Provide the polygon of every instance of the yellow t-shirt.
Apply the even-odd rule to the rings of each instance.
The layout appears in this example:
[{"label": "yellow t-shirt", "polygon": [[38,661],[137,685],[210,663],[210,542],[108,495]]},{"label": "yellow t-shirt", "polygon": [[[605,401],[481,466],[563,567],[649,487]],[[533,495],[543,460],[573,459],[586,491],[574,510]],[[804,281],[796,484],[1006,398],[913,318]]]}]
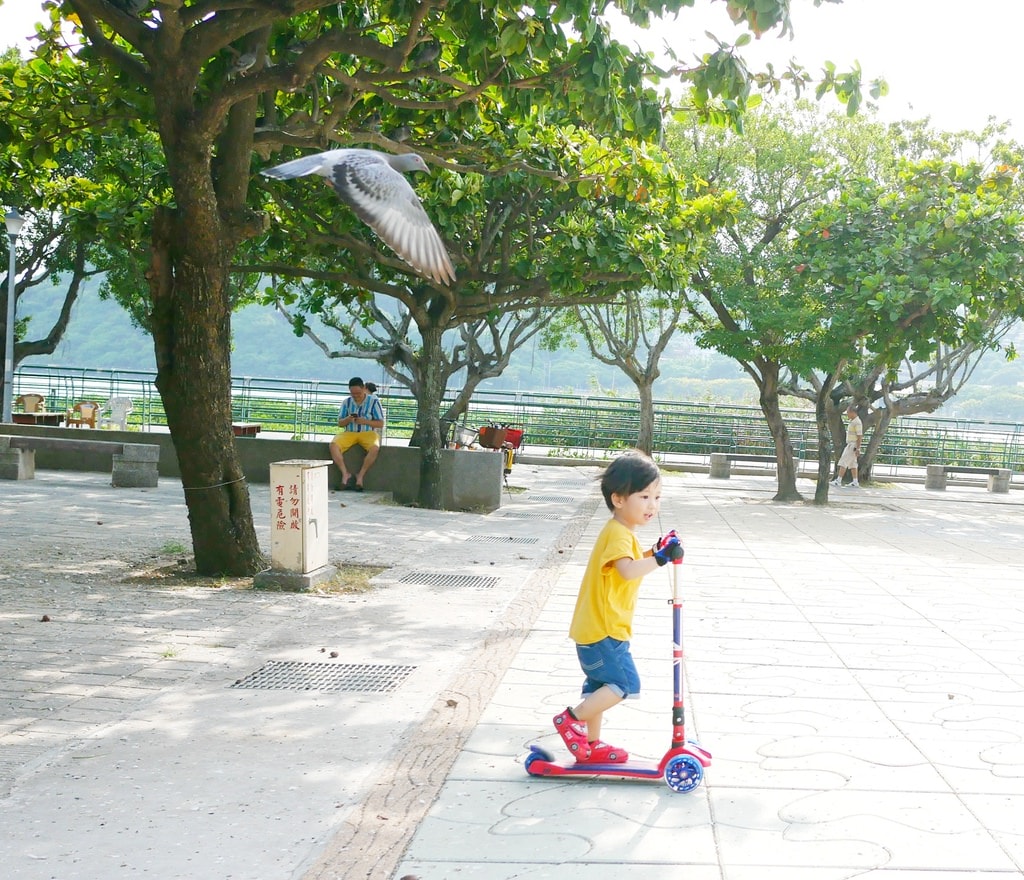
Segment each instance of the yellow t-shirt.
[{"label": "yellow t-shirt", "polygon": [[578,644],[592,644],[608,636],[623,641],[630,641],[632,633],[632,621],[641,579],[624,580],[613,563],[622,558],[637,559],[642,558],[643,552],[633,531],[613,518],[603,528],[596,541],[583,577],[569,632],[570,637]]},{"label": "yellow t-shirt", "polygon": [[857,415],[848,422],[846,438],[847,444],[854,444],[858,442],[863,435],[863,426],[862,421]]}]

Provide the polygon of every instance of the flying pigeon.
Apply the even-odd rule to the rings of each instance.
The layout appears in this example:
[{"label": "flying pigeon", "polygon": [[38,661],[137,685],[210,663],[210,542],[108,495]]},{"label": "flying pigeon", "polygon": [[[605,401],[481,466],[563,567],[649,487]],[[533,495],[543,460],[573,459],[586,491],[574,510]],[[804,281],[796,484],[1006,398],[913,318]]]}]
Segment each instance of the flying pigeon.
[{"label": "flying pigeon", "polygon": [[438,283],[449,284],[455,280],[454,269],[444,245],[415,192],[402,173],[416,170],[430,173],[423,159],[417,154],[392,155],[368,149],[346,148],[332,150],[300,158],[262,171],[264,176],[284,180],[315,174],[326,178],[343,201],[401,257],[420,273]]}]

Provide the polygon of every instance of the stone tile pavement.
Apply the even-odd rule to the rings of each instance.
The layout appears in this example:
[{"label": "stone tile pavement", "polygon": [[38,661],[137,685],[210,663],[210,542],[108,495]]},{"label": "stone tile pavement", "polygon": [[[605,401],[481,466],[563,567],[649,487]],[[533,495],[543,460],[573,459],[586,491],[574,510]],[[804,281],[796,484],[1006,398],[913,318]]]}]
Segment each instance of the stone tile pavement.
[{"label": "stone tile pavement", "polygon": [[[202,587],[132,582],[139,567],[191,543],[180,484],[166,479],[154,490],[113,489],[101,474],[39,471],[35,480],[0,485],[0,828],[0,864],[15,864],[18,878],[215,877],[300,877],[363,806],[376,779],[395,765],[397,750],[436,715],[442,727],[416,758],[424,779],[402,790],[426,789],[438,774],[492,674],[489,670],[464,696],[456,687],[485,639],[514,641],[513,612],[560,561],[594,508],[593,486],[574,469],[516,467],[517,490],[493,516],[406,509],[373,494],[331,493],[331,562],[387,565],[371,591],[349,595],[267,593],[213,583]],[[234,687],[269,662],[411,670],[396,689],[326,691],[302,688],[286,690]],[[262,543],[269,547],[269,499],[266,486],[254,486],[251,499]],[[335,866],[363,847],[357,834]],[[370,850],[380,837],[370,831]]]},{"label": "stone tile pavement", "polygon": [[[390,565],[368,592],[338,596],[254,592],[234,585],[166,586],[125,581],[141,561],[190,542],[180,485],[164,479],[157,490],[113,490],[101,475],[39,472],[35,481],[0,486],[0,861],[18,878],[401,878],[553,878],[580,871],[597,878],[720,880],[946,880],[1024,876],[1024,526],[1021,499],[964,487],[933,494],[913,485],[835,492],[830,507],[773,504],[771,479],[666,475],[661,528],[679,528],[688,551],[683,573],[688,728],[715,756],[700,789],[681,795],[658,783],[528,777],[521,764],[531,741],[559,750],[549,717],[578,696],[579,675],[565,631],[589,545],[606,516],[590,479],[597,470],[517,465],[507,505],[489,516],[405,509],[372,495],[332,494],[331,561]],[[605,736],[636,754],[660,756],[669,738],[671,639],[666,572],[646,580],[633,641],[645,693],[608,713]],[[380,691],[305,689],[283,690],[237,686],[269,662],[390,669],[401,681]],[[252,504],[265,544],[270,511],[265,487],[254,486]]]},{"label": "stone tile pavement", "polygon": [[[1024,791],[1024,513],[1016,497],[999,502],[982,490],[965,488],[939,495],[912,487],[836,492],[829,508],[772,504],[768,480],[732,480],[727,489],[700,476],[667,480],[661,521],[686,536],[684,636],[689,729],[715,756],[700,789],[679,795],[660,785],[609,780],[524,779],[521,761],[532,741],[560,751],[548,718],[573,698],[579,675],[563,635],[588,547],[605,517],[596,515],[412,841],[397,872],[429,878],[556,878],[568,871],[598,878],[695,878],[701,880],[830,880],[857,877],[916,880],[1022,876],[1024,862]],[[653,758],[668,748],[671,698],[668,584],[656,574],[646,581],[634,645],[646,691],[641,701],[617,706],[606,718],[604,738]]]}]

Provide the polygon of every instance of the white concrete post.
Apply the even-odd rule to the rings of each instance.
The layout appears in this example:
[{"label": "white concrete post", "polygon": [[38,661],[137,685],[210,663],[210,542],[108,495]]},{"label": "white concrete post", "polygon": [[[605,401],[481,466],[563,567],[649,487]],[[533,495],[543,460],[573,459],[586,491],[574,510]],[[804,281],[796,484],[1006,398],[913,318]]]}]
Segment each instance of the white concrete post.
[{"label": "white concrete post", "polygon": [[334,576],[336,569],[328,564],[329,545],[328,534],[328,460],[289,460],[270,463],[271,539],[271,570],[258,574],[254,580],[254,586],[284,589],[307,589]]}]

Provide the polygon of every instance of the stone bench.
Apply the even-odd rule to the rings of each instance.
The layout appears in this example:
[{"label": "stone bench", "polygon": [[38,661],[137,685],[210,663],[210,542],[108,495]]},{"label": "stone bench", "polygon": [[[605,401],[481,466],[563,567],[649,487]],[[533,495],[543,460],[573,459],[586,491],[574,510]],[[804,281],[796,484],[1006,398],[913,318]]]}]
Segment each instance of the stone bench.
[{"label": "stone bench", "polygon": [[995,493],[1008,493],[1013,472],[1010,468],[1000,468],[968,467],[937,465],[926,465],[926,471],[925,488],[929,490],[944,491],[947,486],[947,474],[956,473],[984,475],[988,477],[988,491]]},{"label": "stone bench", "polygon": [[17,480],[33,479],[35,474],[35,451],[47,450],[72,454],[95,453],[112,455],[112,487],[150,488],[158,486],[158,467],[161,448],[155,444],[126,443],[96,440],[84,440],[37,436],[0,435],[0,479]]},{"label": "stone bench", "polygon": [[728,453],[711,453],[710,460],[709,478],[727,479],[731,476],[731,462],[754,462],[773,465],[777,464],[776,456],[772,455],[740,454]]}]

